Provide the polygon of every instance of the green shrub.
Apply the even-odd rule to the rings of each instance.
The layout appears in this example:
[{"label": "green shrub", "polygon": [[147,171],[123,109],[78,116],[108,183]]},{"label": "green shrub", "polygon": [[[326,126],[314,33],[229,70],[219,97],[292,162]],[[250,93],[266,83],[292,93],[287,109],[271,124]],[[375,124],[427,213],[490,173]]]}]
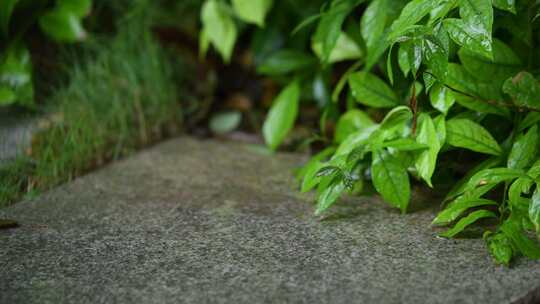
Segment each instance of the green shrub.
[{"label": "green shrub", "polygon": [[201,51],[206,52],[211,44],[228,63],[233,57],[234,46],[247,23],[255,25],[251,46],[258,72],[271,77],[286,85],[274,102],[263,128],[263,134],[269,148],[277,149],[301,113],[300,101],[315,101],[321,110],[321,130],[326,130],[327,121],[336,121],[334,137],[326,141],[328,147],[314,157],[301,171],[302,191],[317,190],[318,196],[316,214],[321,214],[343,194],[361,186],[368,179],[386,202],[403,212],[407,211],[411,197],[411,177],[433,187],[440,187],[445,177],[455,178],[451,173],[464,166],[469,169],[460,181],[452,180],[454,185],[444,200],[445,207],[433,221],[433,225],[452,226],[440,236],[453,237],[478,220],[485,219],[494,225],[485,229],[484,238],[496,262],[508,265],[513,256],[522,254],[530,258],[540,258],[540,246],[528,236],[540,233],[540,162],[538,158],[540,110],[540,85],[537,80],[540,64],[540,54],[538,50],[540,5],[534,0],[336,0],[330,1],[206,0],[202,10]]},{"label": "green shrub", "polygon": [[55,42],[70,43],[83,40],[86,36],[81,20],[90,13],[93,0],[4,0],[0,4],[0,106],[9,105],[15,103],[31,108],[34,104],[33,69],[30,53],[26,45],[27,34],[37,25],[44,34]]}]

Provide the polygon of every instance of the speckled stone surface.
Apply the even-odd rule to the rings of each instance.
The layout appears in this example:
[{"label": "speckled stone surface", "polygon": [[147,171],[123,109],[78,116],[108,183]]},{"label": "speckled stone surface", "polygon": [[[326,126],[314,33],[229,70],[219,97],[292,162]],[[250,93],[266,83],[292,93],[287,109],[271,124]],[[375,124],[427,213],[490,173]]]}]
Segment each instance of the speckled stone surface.
[{"label": "speckled stone surface", "polygon": [[512,268],[497,267],[492,263],[481,240],[467,239],[457,241],[440,239],[429,225],[434,210],[419,207],[415,213],[402,216],[374,198],[348,198],[321,220],[312,216],[313,206],[309,197],[298,194],[292,186],[291,169],[303,160],[298,156],[281,154],[273,157],[258,154],[248,147],[236,144],[180,138],[157,146],[30,200],[0,211],[0,216],[19,220],[20,228],[0,231],[0,303],[493,303],[534,302],[540,286],[540,263],[518,258]]}]

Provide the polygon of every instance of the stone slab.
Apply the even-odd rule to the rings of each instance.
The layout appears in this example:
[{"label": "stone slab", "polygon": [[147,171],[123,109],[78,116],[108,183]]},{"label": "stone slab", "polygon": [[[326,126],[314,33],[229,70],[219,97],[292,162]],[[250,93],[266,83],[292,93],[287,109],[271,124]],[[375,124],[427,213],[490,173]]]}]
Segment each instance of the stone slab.
[{"label": "stone slab", "polygon": [[212,141],[199,141],[184,137],[167,142],[45,193],[38,197],[0,211],[0,218],[17,219],[20,228],[0,231],[0,303],[533,303],[538,300],[540,281],[540,263],[521,258],[510,269],[494,265],[480,239],[441,240],[429,225],[434,213],[433,208],[420,208],[414,213],[402,216],[375,198],[347,198],[322,219],[313,217],[312,197],[300,195],[294,188],[290,170],[303,161],[301,156],[282,154],[272,157],[256,153],[249,146]]}]

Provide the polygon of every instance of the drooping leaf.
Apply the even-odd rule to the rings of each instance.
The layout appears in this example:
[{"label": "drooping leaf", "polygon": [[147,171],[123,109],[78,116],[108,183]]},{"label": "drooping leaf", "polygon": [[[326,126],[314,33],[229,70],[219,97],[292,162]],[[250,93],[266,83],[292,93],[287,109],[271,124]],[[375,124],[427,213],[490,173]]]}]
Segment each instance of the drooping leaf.
[{"label": "drooping leaf", "polygon": [[273,150],[277,149],[293,126],[295,122],[298,112],[300,93],[300,84],[296,81],[287,86],[277,97],[274,102],[263,125],[263,134],[266,144]]},{"label": "drooping leaf", "polygon": [[492,28],[494,16],[493,13],[492,0],[460,0],[459,7],[459,12],[463,21],[466,26],[464,28],[466,33],[470,35],[478,35],[482,40],[479,49],[475,42],[472,46],[464,45],[467,49],[480,54],[487,54],[489,58],[492,58],[491,51],[492,53]]},{"label": "drooping leaf", "polygon": [[429,147],[427,144],[421,143],[409,138],[399,138],[401,139],[397,139],[383,142],[380,146],[380,148],[390,148],[395,149],[399,151],[414,151],[428,149]]},{"label": "drooping leaf", "polygon": [[417,23],[426,16],[439,5],[439,1],[435,0],[412,0],[403,8],[399,17],[393,23],[390,29],[389,40],[393,41],[408,31],[411,27]]},{"label": "drooping leaf", "polygon": [[318,198],[316,212],[315,210],[315,215],[319,215],[327,209],[333,204],[334,204],[341,195],[346,189],[345,184],[342,179],[338,177],[334,177],[331,183],[325,187],[323,191],[320,194]]},{"label": "drooping leaf", "polygon": [[373,151],[373,159],[371,168],[373,184],[377,191],[382,195],[383,199],[395,207],[399,208],[403,213],[406,212],[410,197],[410,183],[408,173],[401,163],[400,159],[384,151]]},{"label": "drooping leaf", "polygon": [[432,188],[431,178],[436,168],[437,157],[441,147],[440,143],[434,123],[430,116],[426,114],[422,114],[419,119],[419,129],[416,140],[419,143],[427,145],[429,148],[418,155],[415,162],[415,166],[420,177]]},{"label": "drooping leaf", "polygon": [[498,184],[502,182],[511,181],[520,177],[529,178],[523,170],[504,168],[491,168],[489,169],[485,169],[474,174],[467,183],[463,191],[467,191],[486,184]]},{"label": "drooping leaf", "polygon": [[440,234],[441,237],[451,238],[455,236],[462,231],[467,227],[472,224],[481,219],[488,218],[493,218],[497,217],[495,213],[490,211],[484,210],[479,210],[471,213],[467,216],[458,221],[455,226],[445,232]]},{"label": "drooping leaf", "polygon": [[446,127],[448,144],[453,146],[468,149],[477,152],[495,155],[499,155],[503,152],[501,148],[489,132],[482,126],[468,119],[452,119],[447,122]]},{"label": "drooping leaf", "polygon": [[201,14],[201,18],[205,35],[210,43],[215,46],[218,51],[226,62],[230,62],[237,37],[237,29],[230,12],[224,4],[217,0],[206,0],[202,8]]},{"label": "drooping leaf", "polygon": [[356,101],[363,104],[374,107],[383,108],[396,106],[398,103],[398,98],[395,92],[383,81],[375,75],[365,72],[359,72],[349,75],[349,84],[351,88],[352,94]]},{"label": "drooping leaf", "polygon": [[502,232],[497,233],[493,234],[488,233],[485,237],[486,242],[488,246],[490,252],[495,261],[499,264],[503,265],[508,266],[513,256],[513,248],[511,240]]},{"label": "drooping leaf", "polygon": [[232,0],[233,7],[235,11],[239,18],[248,23],[256,24],[262,28],[265,24],[265,18],[273,3],[273,0]]},{"label": "drooping leaf", "polygon": [[464,199],[460,197],[451,203],[442,211],[438,214],[436,218],[432,221],[432,225],[445,225],[450,223],[454,221],[466,211],[471,208],[483,206],[496,206],[497,204],[495,201],[473,197],[469,198],[465,197]]}]

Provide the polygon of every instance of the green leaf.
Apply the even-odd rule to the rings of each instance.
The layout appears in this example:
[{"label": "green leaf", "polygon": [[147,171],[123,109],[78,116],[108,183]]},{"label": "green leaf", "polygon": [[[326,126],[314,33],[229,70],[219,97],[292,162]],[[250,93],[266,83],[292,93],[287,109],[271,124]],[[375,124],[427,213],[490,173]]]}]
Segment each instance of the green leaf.
[{"label": "green leaf", "polygon": [[509,155],[507,164],[509,168],[519,169],[523,169],[529,165],[535,160],[537,156],[539,140],[538,129],[537,125],[535,125],[525,134],[518,137],[514,143],[511,151]]},{"label": "green leaf", "polygon": [[408,122],[413,118],[413,114],[409,107],[405,106],[398,106],[393,109],[389,111],[383,120],[380,125],[380,129],[384,131],[390,131],[396,128],[401,128],[404,124]]},{"label": "green leaf", "polygon": [[201,18],[205,35],[210,43],[215,46],[218,51],[222,56],[226,63],[231,59],[237,37],[237,29],[230,12],[224,4],[216,0],[207,0],[202,7]]},{"label": "green leaf", "polygon": [[350,38],[346,33],[342,32],[339,36],[328,58],[322,57],[324,56],[323,49],[323,45],[318,41],[314,41],[312,46],[313,50],[316,55],[327,63],[334,63],[342,61],[358,59],[364,56],[362,51],[355,41]]},{"label": "green leaf", "polygon": [[448,144],[453,146],[468,149],[477,152],[494,155],[501,155],[502,150],[496,141],[486,129],[480,125],[468,119],[452,119],[447,122],[446,127]]},{"label": "green leaf", "polygon": [[492,168],[501,164],[502,162],[501,157],[495,157],[493,156],[481,162],[477,165],[468,171],[466,175],[455,184],[455,185],[449,192],[443,201],[447,201],[452,198],[466,191],[467,184],[474,175],[483,170],[487,169]]},{"label": "green leaf", "polygon": [[445,116],[441,115],[439,115],[434,119],[434,123],[437,134],[438,139],[441,147],[446,143],[446,123]]},{"label": "green leaf", "polygon": [[396,94],[384,81],[372,74],[365,72],[358,72],[350,75],[349,78],[349,83],[353,96],[357,102],[370,106],[378,108],[395,107],[399,102],[398,96]]},{"label": "green leaf", "polygon": [[369,53],[372,48],[377,44],[382,37],[385,30],[389,12],[390,8],[391,0],[373,0],[369,5],[362,16],[361,23],[361,33],[366,43],[367,48]]},{"label": "green leaf", "polygon": [[57,7],[63,10],[69,11],[70,12],[79,18],[81,18],[85,17],[91,12],[92,6],[92,0],[57,0]]},{"label": "green leaf", "polygon": [[537,234],[539,234],[540,236],[540,190],[537,184],[537,187],[532,197],[531,202],[529,208],[529,218],[535,227]]},{"label": "green leaf", "polygon": [[369,127],[375,125],[373,121],[366,113],[358,109],[354,109],[350,110],[341,116],[338,121],[336,126],[334,138],[335,142],[340,143],[344,141],[349,135],[363,128]]},{"label": "green leaf", "polygon": [[225,134],[233,131],[238,128],[241,122],[242,117],[242,113],[237,111],[231,111],[227,112],[223,112],[215,114],[211,117],[209,126],[213,133],[218,134]]},{"label": "green leaf", "polygon": [[[11,99],[10,103],[14,102],[13,97],[19,104],[23,105],[32,106],[34,95],[32,80],[32,63],[30,59],[30,54],[27,48],[21,44],[13,44],[8,47],[0,61],[0,87],[3,87],[5,103]],[[12,93],[8,92],[9,89]]]},{"label": "green leaf", "polygon": [[377,191],[382,195],[383,199],[395,207],[399,208],[404,213],[406,212],[410,199],[410,183],[407,171],[403,166],[400,159],[384,151],[374,151],[371,169],[373,184]]},{"label": "green leaf", "polygon": [[483,185],[490,184],[498,184],[502,182],[512,181],[513,180],[521,177],[528,178],[528,177],[523,170],[514,169],[506,168],[490,168],[478,172],[471,177],[464,189],[464,191],[467,191]]},{"label": "green leaf", "polygon": [[[341,177],[337,176],[333,178],[331,183],[327,186],[324,189],[320,194],[318,198],[316,212],[315,210],[315,215],[319,215],[327,209],[333,204],[334,204],[344,191],[345,191],[346,187]],[[328,176],[331,177],[333,176]]]},{"label": "green leaf", "polygon": [[520,107],[531,108],[531,109],[540,110],[540,85],[533,75],[527,72],[521,72],[515,76],[505,81],[503,88],[503,91],[512,97],[512,100],[514,104]]},{"label": "green leaf", "polygon": [[428,149],[429,147],[427,144],[421,143],[409,138],[399,138],[401,139],[397,139],[383,142],[380,146],[380,148],[390,148],[395,149],[399,151],[412,151]]},{"label": "green leaf", "polygon": [[473,197],[468,198],[466,197],[460,197],[451,203],[441,212],[437,216],[432,222],[432,225],[445,225],[450,223],[454,221],[466,211],[471,208],[490,205],[495,206],[498,204],[495,201]]},{"label": "green leaf", "polygon": [[356,148],[367,144],[371,137],[376,133],[379,128],[379,125],[371,125],[373,126],[363,127],[358,131],[349,135],[345,139],[338,147],[335,154],[337,156],[348,154]]},{"label": "green leaf", "polygon": [[263,134],[266,144],[273,150],[277,149],[294,125],[298,112],[300,93],[300,84],[296,81],[286,87],[278,96],[274,102],[263,125]]},{"label": "green leaf", "polygon": [[429,95],[430,101],[432,106],[439,111],[445,115],[446,115],[455,102],[455,98],[450,89],[436,83],[432,88]]},{"label": "green leaf", "polygon": [[498,86],[502,86],[503,82],[510,77],[516,74],[520,69],[522,64],[520,59],[511,48],[499,40],[495,39],[493,42],[493,58],[492,60],[480,55],[465,48],[460,49],[458,53],[460,59],[465,69],[471,75],[482,81],[490,82],[495,81],[499,82]]},{"label": "green leaf", "polygon": [[439,5],[439,0],[413,0],[408,3],[402,10],[400,15],[397,20],[394,21],[390,29],[389,41],[395,41],[399,37],[408,31],[414,25],[420,21]]},{"label": "green leaf", "polygon": [[7,36],[9,29],[9,25],[12,13],[19,0],[2,0],[2,2],[0,2],[0,29],[5,36]]},{"label": "green leaf", "polygon": [[502,232],[499,232],[495,234],[487,233],[485,239],[489,250],[491,254],[497,263],[503,265],[508,266],[513,256],[513,248],[511,240]]},{"label": "green leaf", "polygon": [[491,34],[487,35],[486,31],[476,31],[473,25],[467,23],[460,19],[450,18],[444,20],[444,26],[452,40],[459,45],[463,46],[464,48],[487,58],[492,58],[492,51]]},{"label": "green leaf", "polygon": [[419,118],[419,129],[416,141],[422,144],[428,145],[429,149],[420,153],[416,159],[415,164],[419,176],[432,188],[431,178],[436,168],[437,157],[441,147],[438,135],[433,121],[430,116],[426,114],[422,114]]},{"label": "green leaf", "polygon": [[315,187],[319,183],[320,179],[317,175],[317,173],[324,164],[324,160],[331,156],[335,151],[335,147],[329,147],[314,155],[304,167],[297,172],[297,178],[302,179],[301,192],[305,193],[305,192],[309,191]]},{"label": "green leaf", "polygon": [[490,211],[484,210],[479,210],[471,213],[467,216],[458,221],[456,225],[450,229],[445,232],[440,234],[441,237],[451,238],[464,230],[468,226],[483,218],[497,218],[496,214]]},{"label": "green leaf", "polygon": [[62,7],[58,7],[41,16],[39,19],[39,25],[44,32],[53,39],[59,42],[74,42],[82,40],[86,38],[86,33],[82,25],[81,17],[76,14],[79,12],[74,12],[68,9]]},{"label": "green leaf", "polygon": [[482,49],[468,48],[467,49],[474,51],[482,55],[484,52],[491,53],[492,49],[491,43],[492,41],[493,10],[492,4],[492,0],[460,0],[459,7],[459,12],[462,19],[466,25],[465,29],[471,29],[466,33],[470,34],[479,35],[484,38],[481,44]]},{"label": "green leaf", "polygon": [[493,0],[493,6],[501,10],[503,10],[516,14],[516,0]]},{"label": "green leaf", "polygon": [[273,76],[286,74],[304,69],[315,66],[317,63],[317,59],[312,56],[300,51],[287,49],[283,49],[276,52],[272,54],[268,57],[258,66],[257,71],[258,73]]},{"label": "green leaf", "polygon": [[357,4],[364,1],[354,0],[333,0],[333,1],[328,11],[324,12],[322,15],[314,36],[314,44],[321,44],[321,61],[324,63],[328,63],[331,54],[340,36],[343,23],[347,16]]},{"label": "green leaf", "polygon": [[240,19],[248,23],[256,24],[261,27],[263,27],[265,23],[265,19],[267,14],[272,6],[274,0],[232,0],[233,7],[236,13]]},{"label": "green leaf", "polygon": [[521,253],[529,258],[534,259],[540,259],[540,248],[537,243],[529,239],[525,233],[522,226],[520,219],[516,219],[514,216],[510,216],[500,227],[502,231],[507,237],[511,239],[513,244]]}]

